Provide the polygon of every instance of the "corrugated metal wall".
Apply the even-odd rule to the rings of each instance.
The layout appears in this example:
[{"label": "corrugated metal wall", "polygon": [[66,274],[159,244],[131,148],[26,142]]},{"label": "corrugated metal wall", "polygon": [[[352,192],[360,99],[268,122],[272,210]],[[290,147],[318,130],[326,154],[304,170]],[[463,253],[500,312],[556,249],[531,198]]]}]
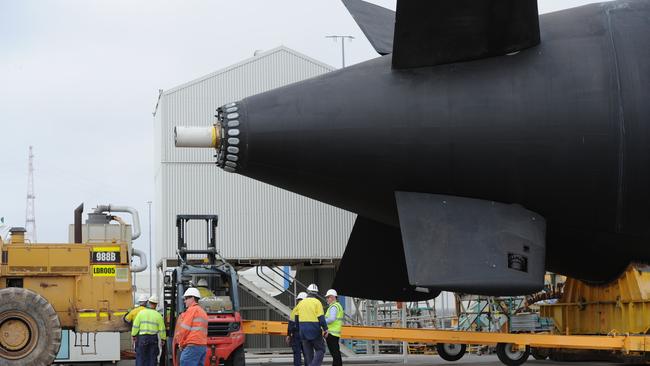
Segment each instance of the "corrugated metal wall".
[{"label": "corrugated metal wall", "polygon": [[[165,92],[160,97],[155,123],[155,146],[158,163],[155,169],[156,209],[156,242],[158,257],[175,257],[176,241],[175,214],[220,214],[220,222],[217,232],[217,245],[223,256],[229,259],[272,260],[293,259],[336,259],[342,256],[354,219],[353,214],[289,192],[234,174],[225,173],[214,165],[213,151],[207,150],[174,148],[173,127],[177,125],[211,125],[214,121],[215,109],[223,104],[324,73],[330,71],[330,67],[284,47],[280,47]],[[190,248],[204,247],[204,232],[196,226],[188,232]]]}]

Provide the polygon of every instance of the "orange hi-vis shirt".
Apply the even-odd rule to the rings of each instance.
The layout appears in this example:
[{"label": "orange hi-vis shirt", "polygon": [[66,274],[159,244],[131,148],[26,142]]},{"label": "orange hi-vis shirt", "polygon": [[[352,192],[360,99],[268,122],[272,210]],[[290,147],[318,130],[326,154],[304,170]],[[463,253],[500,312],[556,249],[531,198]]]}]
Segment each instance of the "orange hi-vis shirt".
[{"label": "orange hi-vis shirt", "polygon": [[177,343],[183,348],[189,345],[207,345],[208,323],[208,317],[206,313],[198,304],[194,304],[181,314],[178,320],[174,334],[175,343]]}]

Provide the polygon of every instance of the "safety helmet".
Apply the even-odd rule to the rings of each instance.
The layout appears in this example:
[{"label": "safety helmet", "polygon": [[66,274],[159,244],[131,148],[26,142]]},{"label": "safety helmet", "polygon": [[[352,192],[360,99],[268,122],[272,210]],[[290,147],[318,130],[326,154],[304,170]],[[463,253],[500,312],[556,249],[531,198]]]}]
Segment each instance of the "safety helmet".
[{"label": "safety helmet", "polygon": [[207,287],[208,284],[206,280],[204,279],[200,279],[197,284],[198,286],[203,287]]},{"label": "safety helmet", "polygon": [[148,302],[151,303],[157,304],[159,303],[158,296],[154,294],[150,298],[149,296]]},{"label": "safety helmet", "polygon": [[314,292],[314,293],[318,292],[318,286],[315,284],[311,284],[307,287],[307,291],[310,292]]},{"label": "safety helmet", "polygon": [[305,292],[301,292],[297,295],[296,300],[302,300],[306,298],[307,298],[307,293]]},{"label": "safety helmet", "polygon": [[329,289],[326,293],[325,297],[332,296],[338,297],[336,296],[338,296],[336,290],[332,289]]},{"label": "safety helmet", "polygon": [[148,300],[148,298],[146,294],[143,294],[139,295],[137,302],[140,303],[146,303]]},{"label": "safety helmet", "polygon": [[191,287],[187,289],[183,295],[184,299],[185,297],[189,297],[202,298],[198,289],[193,287]]}]

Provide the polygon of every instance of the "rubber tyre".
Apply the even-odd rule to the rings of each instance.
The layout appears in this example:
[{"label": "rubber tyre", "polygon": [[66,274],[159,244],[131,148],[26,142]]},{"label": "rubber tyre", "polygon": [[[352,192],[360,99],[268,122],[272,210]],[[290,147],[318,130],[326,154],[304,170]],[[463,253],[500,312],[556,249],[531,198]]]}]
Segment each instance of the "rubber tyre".
[{"label": "rubber tyre", "polygon": [[498,343],[496,347],[496,352],[499,359],[502,363],[508,366],[518,366],[524,363],[528,358],[530,354],[530,347],[526,346],[525,350],[521,351],[513,352],[512,349],[513,344],[507,343]]},{"label": "rubber tyre", "polygon": [[548,349],[540,348],[531,348],[530,351],[531,356],[536,360],[544,360],[548,358],[549,357],[549,353]]},{"label": "rubber tyre", "polygon": [[28,324],[30,336],[27,344],[17,351],[12,351],[0,345],[0,366],[21,366],[25,365],[48,366],[52,364],[60,348],[62,332],[59,318],[51,304],[42,296],[30,290],[22,288],[6,288],[0,290],[0,327],[10,320],[21,319],[22,324]]},{"label": "rubber tyre", "polygon": [[439,356],[443,359],[447,361],[456,361],[462,358],[466,351],[466,344],[456,344],[440,343],[436,343],[436,350]]},{"label": "rubber tyre", "polygon": [[225,366],[245,366],[245,355],[244,348],[240,347],[233,351],[229,358],[225,361]]}]

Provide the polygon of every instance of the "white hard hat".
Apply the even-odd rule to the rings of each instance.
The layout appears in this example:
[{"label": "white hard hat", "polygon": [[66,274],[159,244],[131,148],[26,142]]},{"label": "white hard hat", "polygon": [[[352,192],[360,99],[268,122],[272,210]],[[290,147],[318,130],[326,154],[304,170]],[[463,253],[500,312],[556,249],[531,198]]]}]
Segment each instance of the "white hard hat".
[{"label": "white hard hat", "polygon": [[156,295],[151,295],[153,296],[149,297],[148,301],[149,303],[153,303],[158,304],[159,302],[158,296]]},{"label": "white hard hat", "polygon": [[302,300],[306,298],[307,298],[307,293],[305,292],[301,292],[297,295],[296,299],[298,300]]},{"label": "white hard hat", "polygon": [[207,287],[207,284],[208,286],[207,280],[203,279],[201,279],[199,280],[197,285],[203,287]]},{"label": "white hard hat", "polygon": [[137,302],[140,303],[147,302],[148,300],[148,298],[146,294],[143,294],[139,295]]},{"label": "white hard hat", "polygon": [[183,295],[183,297],[190,297],[202,298],[198,289],[193,287],[191,287],[187,289]]},{"label": "white hard hat", "polygon": [[310,292],[318,292],[318,286],[315,284],[311,284],[307,287],[307,291]]},{"label": "white hard hat", "polygon": [[336,290],[332,289],[329,289],[326,294],[325,297],[332,296],[338,297],[336,296],[338,296]]}]

